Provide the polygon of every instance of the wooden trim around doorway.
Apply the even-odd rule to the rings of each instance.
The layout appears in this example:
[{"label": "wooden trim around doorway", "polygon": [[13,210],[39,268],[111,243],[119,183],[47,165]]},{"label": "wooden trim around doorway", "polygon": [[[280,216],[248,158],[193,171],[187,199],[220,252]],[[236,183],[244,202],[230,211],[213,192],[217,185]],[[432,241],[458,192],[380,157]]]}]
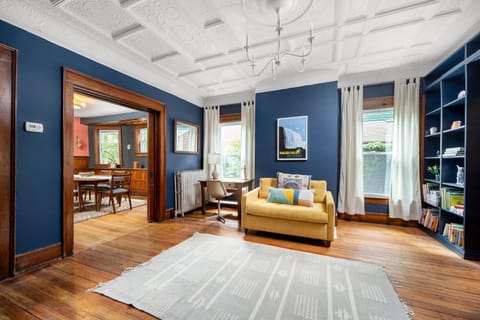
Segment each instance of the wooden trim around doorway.
[{"label": "wooden trim around doorway", "polygon": [[73,162],[73,94],[76,92],[148,113],[149,117],[149,141],[148,180],[148,221],[160,221],[166,219],[166,124],[166,104],[136,93],[70,69],[64,67],[63,72],[63,166],[63,229],[62,252],[64,257],[73,254]]},{"label": "wooden trim around doorway", "polygon": [[0,177],[0,269],[0,280],[12,276],[15,271],[15,174],[15,157],[16,125],[16,102],[17,80],[17,59],[18,53],[16,49],[0,44],[0,83],[2,84],[0,88],[0,144],[2,147],[0,149]]}]

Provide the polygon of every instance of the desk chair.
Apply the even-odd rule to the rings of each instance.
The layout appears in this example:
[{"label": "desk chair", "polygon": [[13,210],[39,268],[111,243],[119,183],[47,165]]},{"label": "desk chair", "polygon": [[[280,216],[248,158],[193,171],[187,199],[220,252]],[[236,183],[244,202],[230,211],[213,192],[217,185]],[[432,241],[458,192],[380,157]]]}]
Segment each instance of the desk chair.
[{"label": "desk chair", "polygon": [[97,206],[100,208],[101,203],[104,196],[109,196],[109,203],[111,203],[113,207],[113,212],[116,213],[115,202],[115,197],[120,207],[122,196],[127,197],[129,204],[131,210],[132,208],[130,193],[131,174],[126,174],[122,175],[118,174],[113,174],[108,188],[98,188],[97,191],[98,197],[97,201]]},{"label": "desk chair", "polygon": [[216,219],[223,223],[225,223],[224,215],[221,214],[221,200],[225,199],[225,198],[230,196],[234,193],[231,193],[227,192],[223,183],[219,180],[208,180],[207,183],[207,195],[212,198],[214,198],[217,202],[217,214],[214,216],[206,218],[207,219]]}]

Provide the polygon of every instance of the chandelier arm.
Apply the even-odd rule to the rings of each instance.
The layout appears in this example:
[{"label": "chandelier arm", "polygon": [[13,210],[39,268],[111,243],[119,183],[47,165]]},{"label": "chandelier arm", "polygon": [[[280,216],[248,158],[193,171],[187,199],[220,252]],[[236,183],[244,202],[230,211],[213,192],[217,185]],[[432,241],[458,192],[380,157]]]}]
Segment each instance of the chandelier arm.
[{"label": "chandelier arm", "polygon": [[274,65],[274,61],[276,61],[275,57],[272,57],[264,66],[259,72],[257,72],[253,71],[253,75],[256,76],[260,76],[266,69],[269,65]]},{"label": "chandelier arm", "polygon": [[312,51],[312,45],[311,43],[308,51],[301,54],[299,54],[291,52],[286,52],[282,53],[281,57],[283,60],[283,57],[288,56],[286,55],[300,58],[304,58],[310,55]]},{"label": "chandelier arm", "polygon": [[298,72],[304,72],[305,68],[304,60],[302,63],[301,68],[297,68],[295,65],[290,62],[291,61],[286,60],[287,64],[288,64]]}]

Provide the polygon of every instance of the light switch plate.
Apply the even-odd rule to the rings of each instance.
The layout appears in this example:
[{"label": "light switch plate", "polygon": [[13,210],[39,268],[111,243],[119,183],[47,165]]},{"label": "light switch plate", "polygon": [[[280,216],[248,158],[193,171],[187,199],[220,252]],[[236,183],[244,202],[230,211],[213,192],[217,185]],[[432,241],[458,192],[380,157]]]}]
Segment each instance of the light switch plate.
[{"label": "light switch plate", "polygon": [[28,132],[43,133],[44,130],[43,125],[42,123],[38,123],[26,121],[25,124],[25,130]]}]

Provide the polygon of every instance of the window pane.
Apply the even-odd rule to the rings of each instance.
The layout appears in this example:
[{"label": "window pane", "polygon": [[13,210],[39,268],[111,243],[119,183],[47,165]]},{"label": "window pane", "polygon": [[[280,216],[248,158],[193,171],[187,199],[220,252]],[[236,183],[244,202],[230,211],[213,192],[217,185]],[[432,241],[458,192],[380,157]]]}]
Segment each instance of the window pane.
[{"label": "window pane", "polygon": [[241,169],[240,152],[240,139],[241,131],[239,123],[228,123],[221,125],[221,142],[222,164],[222,174],[224,178],[240,178]]},{"label": "window pane", "polygon": [[393,107],[371,110],[365,110],[363,113],[363,144],[364,166],[364,193],[367,195],[375,195],[388,196],[390,189],[390,176],[391,152],[393,129]]},{"label": "window pane", "polygon": [[99,130],[99,148],[100,162],[101,164],[116,163],[120,163],[119,158],[119,130]]},{"label": "window pane", "polygon": [[147,153],[148,151],[148,145],[147,132],[147,128],[140,128],[139,131],[139,152],[142,153]]}]

